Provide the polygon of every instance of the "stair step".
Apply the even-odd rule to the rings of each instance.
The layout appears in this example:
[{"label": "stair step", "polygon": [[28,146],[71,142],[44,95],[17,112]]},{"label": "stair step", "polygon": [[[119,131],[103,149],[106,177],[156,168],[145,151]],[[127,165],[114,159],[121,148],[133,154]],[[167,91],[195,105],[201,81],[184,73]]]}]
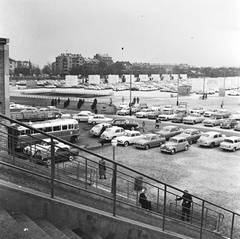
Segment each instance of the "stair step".
[{"label": "stair step", "polygon": [[4,231],[7,236],[3,238],[1,234],[0,237],[2,239],[8,238],[11,239],[17,239],[15,238],[22,239],[32,239],[32,238],[27,230],[23,230],[21,226],[17,223],[9,213],[2,208],[0,208],[0,223],[1,231]]},{"label": "stair step", "polygon": [[68,239],[81,239],[83,238],[79,236],[70,229],[63,224],[59,223],[55,225],[56,227],[66,235],[70,238]]},{"label": "stair step", "polygon": [[17,215],[13,215],[13,217],[22,227],[23,228],[27,228],[29,233],[33,238],[50,239],[52,238],[44,231],[35,223],[26,215],[24,214],[15,214]]},{"label": "stair step", "polygon": [[58,229],[52,224],[46,220],[44,219],[37,219],[33,221],[53,239],[69,239],[65,234]]}]

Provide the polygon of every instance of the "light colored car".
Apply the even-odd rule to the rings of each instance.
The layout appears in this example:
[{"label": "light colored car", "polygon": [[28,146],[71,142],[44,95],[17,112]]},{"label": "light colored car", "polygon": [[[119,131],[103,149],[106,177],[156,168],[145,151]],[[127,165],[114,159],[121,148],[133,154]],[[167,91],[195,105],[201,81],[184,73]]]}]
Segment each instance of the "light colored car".
[{"label": "light colored car", "polygon": [[102,123],[95,125],[89,132],[89,134],[95,136],[99,136],[108,128],[112,127],[113,126],[109,123]]},{"label": "light colored car", "polygon": [[123,135],[116,138],[117,140],[118,145],[124,145],[126,147],[131,144],[133,144],[138,140],[143,138],[145,136],[143,135],[138,131],[134,131],[126,130],[125,131]]},{"label": "light colored car", "polygon": [[142,148],[147,150],[152,147],[156,147],[162,145],[166,140],[164,136],[155,134],[145,134],[143,138],[139,140],[134,143],[134,147],[138,148]]},{"label": "light colored car", "polygon": [[212,148],[216,146],[219,146],[221,142],[223,142],[226,137],[225,135],[215,131],[209,131],[204,133],[203,133],[199,139],[197,140],[197,144],[200,146],[206,146]]},{"label": "light colored car", "polygon": [[231,137],[226,137],[223,142],[220,143],[220,148],[224,150],[227,150],[235,152],[236,150],[240,149],[240,137],[234,136],[229,136]]},{"label": "light colored car", "polygon": [[125,130],[121,127],[115,126],[113,126],[107,129],[101,134],[100,138],[104,140],[113,140],[111,139],[115,138],[119,136],[122,136],[124,134]]},{"label": "light colored car", "polygon": [[117,111],[117,114],[120,115],[125,116],[126,115],[130,115],[130,107],[126,107],[122,108],[122,109]]},{"label": "light colored car", "polygon": [[203,116],[204,112],[204,111],[203,107],[193,107],[190,111],[189,109],[189,113],[196,113],[201,115],[202,114]]},{"label": "light colored car", "polygon": [[187,139],[190,145],[197,142],[197,141],[200,137],[202,134],[202,133],[199,129],[191,128],[187,128],[189,129],[184,129],[184,131],[180,134],[177,136],[181,136]]},{"label": "light colored car", "polygon": [[224,109],[220,109],[218,110],[216,111],[218,112],[213,113],[212,116],[222,116],[223,118],[227,118],[231,116],[231,112],[227,111],[229,110]]},{"label": "light colored car", "polygon": [[164,136],[167,139],[165,140],[169,140],[172,137],[177,135],[183,132],[183,129],[178,127],[179,126],[170,125],[168,126],[161,127],[163,128],[161,130],[156,132],[156,134]]},{"label": "light colored car", "polygon": [[212,126],[210,127],[219,126],[224,120],[225,119],[221,116],[215,116],[213,115],[209,118],[204,120],[203,123],[204,126]]},{"label": "light colored car", "polygon": [[183,118],[183,123],[186,124],[191,124],[202,123],[205,118],[201,115],[197,113],[191,113],[191,114]]},{"label": "light colored car", "polygon": [[211,117],[212,114],[218,111],[216,110],[218,109],[207,109],[204,113],[204,117]]},{"label": "light colored car", "polygon": [[[51,149],[51,139],[49,138],[45,139],[44,138],[41,142],[30,146],[31,145],[26,146],[23,150],[23,153],[30,155],[35,155],[37,153],[41,153],[50,149]],[[58,148],[65,148],[70,149],[70,146],[58,141],[58,140],[53,139],[53,142],[56,147],[55,151]]]},{"label": "light colored car", "polygon": [[90,116],[94,116],[94,114],[90,111],[82,111],[78,113],[79,114],[73,116],[73,119],[75,119],[79,122],[87,122]]},{"label": "light colored car", "polygon": [[136,113],[135,116],[138,118],[147,118],[149,113],[153,112],[152,111],[151,109],[142,109],[141,111]]},{"label": "light colored car", "polygon": [[240,92],[236,91],[230,91],[228,94],[228,95],[233,96],[240,96]]},{"label": "light colored car", "polygon": [[240,120],[240,111],[238,111],[234,112],[231,116],[231,118],[233,118],[237,120]]},{"label": "light colored car", "polygon": [[20,112],[25,113],[29,113],[27,112],[31,113],[39,111],[38,108],[34,107],[25,107],[25,108],[20,111]]},{"label": "light colored car", "polygon": [[159,115],[158,118],[159,119],[162,121],[174,120],[172,119],[174,119],[176,115],[172,109],[168,110],[170,111],[163,110],[162,114]]},{"label": "light colored car", "polygon": [[162,145],[161,144],[160,150],[161,152],[165,152],[169,153],[174,154],[177,152],[185,150],[187,151],[188,150],[190,146],[186,138],[182,136],[178,135],[173,137],[172,136],[169,141]]},{"label": "light colored car", "polygon": [[99,114],[97,114],[93,116],[90,116],[87,122],[89,123],[87,124],[91,124],[94,125],[100,123],[108,123],[112,121],[113,119],[114,118],[110,118],[103,116],[105,115]]},{"label": "light colored car", "polygon": [[120,102],[119,107],[118,109],[121,110],[123,108],[125,108],[129,106],[130,105],[126,102]]}]

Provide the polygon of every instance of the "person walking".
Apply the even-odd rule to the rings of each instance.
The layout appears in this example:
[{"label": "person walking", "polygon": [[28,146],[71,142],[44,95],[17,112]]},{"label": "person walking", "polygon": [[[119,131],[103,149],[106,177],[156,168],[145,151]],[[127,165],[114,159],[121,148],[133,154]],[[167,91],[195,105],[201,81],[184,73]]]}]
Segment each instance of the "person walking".
[{"label": "person walking", "polygon": [[155,128],[158,129],[160,128],[160,124],[161,122],[159,118],[156,118],[155,124]]},{"label": "person walking", "polygon": [[105,160],[104,159],[100,159],[99,162],[99,179],[103,179],[101,178],[106,179],[107,179],[106,174],[106,167]]},{"label": "person walking", "polygon": [[190,211],[191,205],[193,201],[192,202],[192,197],[188,192],[187,190],[184,190],[184,192],[183,196],[176,199],[176,201],[181,200],[182,200],[182,214],[181,218],[183,222],[184,221],[186,217],[186,221],[190,222]]},{"label": "person walking", "polygon": [[142,208],[150,210],[152,209],[151,203],[152,202],[148,200],[145,194],[146,190],[146,188],[144,187],[141,192],[139,196],[139,203],[140,203]]},{"label": "person walking", "polygon": [[143,134],[145,134],[146,126],[145,125],[145,121],[143,121],[142,124],[142,128]]},{"label": "person walking", "polygon": [[222,101],[220,106],[221,106],[222,109],[224,105],[224,101]]}]

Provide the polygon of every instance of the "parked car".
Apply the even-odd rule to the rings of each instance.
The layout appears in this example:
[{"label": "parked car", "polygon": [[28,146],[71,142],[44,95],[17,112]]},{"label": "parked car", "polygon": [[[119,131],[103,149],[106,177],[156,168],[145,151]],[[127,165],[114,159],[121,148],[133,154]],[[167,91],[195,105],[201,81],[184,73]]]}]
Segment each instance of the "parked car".
[{"label": "parked car", "polygon": [[231,137],[226,137],[223,142],[220,143],[220,147],[221,149],[235,152],[236,150],[240,149],[240,137],[236,136],[229,136]]},{"label": "parked car", "polygon": [[130,115],[130,107],[123,107],[122,109],[117,111],[117,115],[121,115],[125,116],[126,115]]},{"label": "parked car", "polygon": [[122,136],[124,133],[124,129],[121,127],[115,126],[113,126],[107,129],[101,134],[100,139],[109,141],[110,140],[119,136]]},{"label": "parked car", "polygon": [[130,105],[126,102],[120,102],[118,110],[122,110],[120,109],[125,108],[129,106]]},{"label": "parked car", "polygon": [[223,116],[217,116],[213,115],[209,118],[204,120],[203,123],[204,126],[209,126],[213,127],[215,126],[219,126],[224,120]]},{"label": "parked car", "polygon": [[143,135],[138,131],[135,131],[125,130],[124,134],[121,136],[119,136],[115,139],[117,139],[117,144],[120,145],[124,145],[126,147],[131,144],[133,144],[138,140],[143,138],[145,136]]},{"label": "parked car", "polygon": [[240,131],[240,121],[236,126],[235,124],[234,130],[236,131]]},{"label": "parked car", "polygon": [[148,114],[148,119],[157,119],[161,113],[161,111],[155,110],[153,111]]},{"label": "parked car", "polygon": [[151,109],[142,109],[141,111],[136,113],[135,116],[138,118],[147,118],[149,113],[153,112],[152,111]]},{"label": "parked car", "polygon": [[134,147],[138,148],[142,148],[147,150],[152,147],[156,147],[162,145],[166,140],[164,136],[155,134],[145,134],[143,138],[139,140],[134,143]]},{"label": "parked car", "polygon": [[216,146],[219,146],[221,142],[223,142],[226,137],[225,135],[218,132],[213,131],[210,131],[203,133],[199,139],[197,140],[197,144],[200,146],[206,146],[212,148]]},{"label": "parked car", "polygon": [[79,122],[87,122],[90,116],[94,116],[94,114],[90,111],[82,111],[78,113],[79,114],[73,116],[73,119],[75,119]]},{"label": "parked car", "polygon": [[193,107],[190,111],[189,109],[189,113],[194,113],[202,115],[204,114],[204,110],[203,107]]},{"label": "parked car", "polygon": [[168,110],[170,111],[163,111],[162,114],[160,114],[158,118],[162,121],[165,121],[172,120],[176,115],[172,109]]},{"label": "parked car", "polygon": [[228,94],[228,95],[233,96],[240,96],[240,92],[236,91],[230,91]]},{"label": "parked car", "polygon": [[227,129],[231,129],[235,127],[238,123],[236,119],[232,118],[228,118],[230,119],[226,119],[220,123],[220,128]]},{"label": "parked car", "polygon": [[212,116],[222,116],[224,118],[228,118],[231,114],[232,113],[225,109],[220,109],[218,110],[216,111],[218,112],[213,113]]},{"label": "parked car", "polygon": [[[39,153],[50,150],[51,148],[51,138],[47,138],[45,139],[44,139],[35,144],[29,145],[28,145],[23,149],[23,153],[29,155],[33,155],[33,156],[37,153]],[[63,143],[55,139],[53,139],[53,144],[58,148],[65,148],[70,149],[70,146]]]},{"label": "parked car", "polygon": [[20,112],[25,113],[32,113],[40,111],[37,109],[39,108],[33,107],[25,107],[25,108],[20,111]]},{"label": "parked car", "polygon": [[238,111],[234,112],[231,116],[231,118],[233,118],[237,120],[240,120],[240,111]]},{"label": "parked car", "polygon": [[87,122],[89,123],[87,124],[91,124],[94,125],[100,123],[108,123],[112,121],[114,119],[106,117],[105,116],[101,114],[97,114],[93,116],[90,116]]},{"label": "parked car", "polygon": [[217,112],[217,109],[207,109],[204,113],[204,117],[210,117],[213,113]]},{"label": "parked car", "polygon": [[112,126],[117,126],[121,127],[125,129],[135,129],[139,128],[139,126],[138,122],[126,119],[127,118],[115,118],[110,122]]},{"label": "parked car", "polygon": [[182,112],[177,113],[173,119],[172,120],[173,123],[182,123],[184,118],[187,116],[187,112],[186,111],[182,111]]},{"label": "parked car", "polygon": [[169,140],[172,137],[177,135],[183,132],[183,129],[179,128],[178,126],[170,125],[168,126],[164,126],[161,130],[156,132],[156,134],[164,136],[167,139],[165,140]]},{"label": "parked car", "polygon": [[191,124],[202,123],[204,119],[204,117],[198,113],[189,113],[191,114],[183,118],[183,123],[186,124]]},{"label": "parked car", "polygon": [[113,126],[109,123],[102,123],[95,125],[89,132],[90,135],[95,136],[99,136],[108,128],[112,127]]},{"label": "parked car", "polygon": [[202,133],[199,129],[191,128],[186,128],[188,129],[184,129],[184,131],[180,134],[178,135],[184,137],[185,137],[189,143],[190,145],[197,142],[197,141],[200,137],[202,134]]},{"label": "parked car", "polygon": [[173,137],[169,140],[169,141],[160,146],[160,150],[161,152],[165,152],[169,153],[174,154],[177,152],[185,150],[187,151],[188,150],[190,146],[186,138],[182,136],[178,135]]}]

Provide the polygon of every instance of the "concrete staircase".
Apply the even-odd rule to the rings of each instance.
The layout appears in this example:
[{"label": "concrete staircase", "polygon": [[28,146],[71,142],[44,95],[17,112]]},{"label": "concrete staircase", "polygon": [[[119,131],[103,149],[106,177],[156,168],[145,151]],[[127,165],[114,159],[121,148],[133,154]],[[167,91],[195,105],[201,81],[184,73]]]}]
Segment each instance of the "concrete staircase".
[{"label": "concrete staircase", "polygon": [[10,215],[7,211],[0,207],[0,239],[37,239],[35,238],[42,239],[83,239],[71,230],[65,226],[60,224],[54,225],[44,219],[31,220],[27,215],[23,214],[16,214]]}]

